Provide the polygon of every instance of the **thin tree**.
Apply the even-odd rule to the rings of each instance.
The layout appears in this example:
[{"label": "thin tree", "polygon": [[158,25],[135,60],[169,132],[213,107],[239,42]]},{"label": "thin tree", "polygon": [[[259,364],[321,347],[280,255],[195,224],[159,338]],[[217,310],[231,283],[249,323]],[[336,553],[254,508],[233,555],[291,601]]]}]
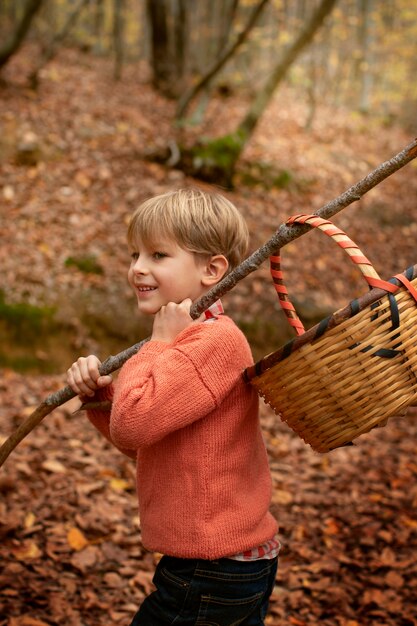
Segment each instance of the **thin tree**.
[{"label": "thin tree", "polygon": [[124,0],[114,0],[113,34],[114,52],[115,59],[114,70],[114,79],[118,81],[121,79],[124,54],[123,38],[124,22],[123,16],[124,4]]},{"label": "thin tree", "polygon": [[178,120],[183,118],[190,104],[201,91],[211,82],[214,77],[236,53],[237,51],[247,39],[249,35],[256,23],[263,9],[270,0],[261,0],[255,7],[251,14],[247,23],[243,29],[236,38],[235,41],[224,47],[219,56],[214,62],[208,70],[192,88],[186,92],[179,101],[176,114]]},{"label": "thin tree", "polygon": [[220,18],[219,38],[218,49],[219,54],[225,49],[229,40],[232,27],[236,15],[240,0],[231,0],[231,2],[224,2],[222,8],[222,12]]},{"label": "thin tree", "polygon": [[79,2],[74,9],[69,15],[63,27],[50,41],[43,51],[39,60],[36,66],[29,76],[29,81],[33,89],[38,88],[38,78],[40,70],[50,61],[53,59],[57,52],[58,46],[68,35],[74,26],[83,8],[88,4],[89,0],[79,0]]},{"label": "thin tree", "polygon": [[278,86],[283,80],[287,74],[290,68],[302,52],[312,40],[324,22],[325,18],[330,14],[338,0],[322,0],[319,6],[313,13],[309,21],[294,42],[289,47],[280,62],[276,65],[264,87],[257,94],[250,108],[245,117],[237,128],[236,133],[239,139],[235,156],[233,167],[253,133],[260,119]]},{"label": "thin tree", "polygon": [[[221,137],[205,144],[196,146],[185,152],[182,158],[186,168],[190,169],[189,163],[192,163],[191,173],[210,181],[215,180],[219,184],[231,187],[236,164],[242,152],[252,135],[262,115],[270,101],[275,91],[301,53],[312,40],[336,4],[338,0],[321,0],[320,4],[312,14],[308,22],[293,42],[287,49],[281,60],[274,68],[264,87],[258,91],[246,115],[235,131],[225,137]],[[193,167],[198,162],[198,168]]]},{"label": "thin tree", "polygon": [[166,0],[147,0],[146,6],[151,40],[151,64],[153,72],[153,86],[166,97],[176,98],[181,89],[184,71],[187,34],[188,30],[187,25],[188,21],[187,0],[174,0],[170,3]]},{"label": "thin tree", "polygon": [[359,108],[362,113],[368,113],[370,109],[370,102],[373,83],[372,66],[372,49],[374,33],[373,32],[374,26],[372,14],[373,10],[373,0],[359,0],[359,7],[360,13],[358,39],[360,54],[358,61],[357,71],[360,81],[360,97]]},{"label": "thin tree", "polygon": [[22,17],[15,31],[9,39],[9,40],[1,50],[0,48],[0,68],[4,66],[9,60],[18,50],[22,44],[29,30],[33,19],[43,3],[43,0],[28,0]]}]

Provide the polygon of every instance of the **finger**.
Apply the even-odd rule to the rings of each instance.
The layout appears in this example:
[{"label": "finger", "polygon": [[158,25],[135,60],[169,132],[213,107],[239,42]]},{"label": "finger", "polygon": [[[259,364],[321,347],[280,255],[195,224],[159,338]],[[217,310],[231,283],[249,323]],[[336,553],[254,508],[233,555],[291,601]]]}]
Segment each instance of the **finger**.
[{"label": "finger", "polygon": [[180,306],[188,310],[189,311],[192,305],[192,300],[189,298],[185,298],[180,304]]},{"label": "finger", "polygon": [[[85,363],[87,368],[87,377],[91,379],[92,381],[97,382],[100,376],[99,368],[102,362],[94,355],[89,355],[86,359]],[[87,378],[84,379],[87,381]]]},{"label": "finger", "polygon": [[89,371],[88,358],[80,357],[77,361],[72,367],[72,370],[75,383],[80,390],[82,394],[92,396],[97,388],[96,382],[91,378]]},{"label": "finger", "polygon": [[81,377],[79,370],[75,364],[67,371],[67,380],[69,385],[74,392],[75,393],[80,396],[89,395],[95,395],[84,383]]},{"label": "finger", "polygon": [[192,300],[188,298],[179,303],[177,306],[177,310],[181,311],[181,313],[184,313],[191,317],[190,315],[190,311],[192,304]]},{"label": "finger", "polygon": [[101,376],[97,379],[97,383],[100,387],[104,387],[107,386],[112,383],[112,379],[113,380],[111,375],[103,375],[105,376]]},{"label": "finger", "polygon": [[156,313],[153,319],[158,318],[164,315],[166,311],[166,305],[163,305]]},{"label": "finger", "polygon": [[78,395],[80,395],[81,391],[78,385],[75,381],[74,375],[71,367],[67,371],[67,382],[68,384],[74,392]]}]

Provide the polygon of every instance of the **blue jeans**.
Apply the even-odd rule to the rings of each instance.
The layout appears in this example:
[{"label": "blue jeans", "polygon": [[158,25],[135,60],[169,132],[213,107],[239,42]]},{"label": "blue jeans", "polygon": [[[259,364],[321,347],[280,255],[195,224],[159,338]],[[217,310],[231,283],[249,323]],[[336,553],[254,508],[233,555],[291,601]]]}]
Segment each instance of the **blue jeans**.
[{"label": "blue jeans", "polygon": [[244,562],[227,559],[212,561],[193,559],[183,559],[164,556],[158,564],[153,581],[157,589],[145,599],[130,626],[166,626],[170,625],[187,626],[262,626],[267,612],[269,598],[273,589],[277,567],[277,558],[269,560],[248,561]]}]

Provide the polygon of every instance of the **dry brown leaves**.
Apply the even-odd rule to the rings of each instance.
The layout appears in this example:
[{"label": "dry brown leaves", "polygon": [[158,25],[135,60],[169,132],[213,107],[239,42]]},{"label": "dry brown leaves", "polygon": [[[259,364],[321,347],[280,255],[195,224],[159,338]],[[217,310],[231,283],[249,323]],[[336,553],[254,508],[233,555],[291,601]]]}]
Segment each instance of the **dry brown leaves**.
[{"label": "dry brown leaves", "polygon": [[[322,456],[315,453],[263,406],[262,418],[274,484],[272,510],[279,522],[283,547],[268,625],[374,626],[415,626],[417,622],[417,593],[415,552],[417,548],[417,412],[391,420],[388,426],[361,437],[353,447],[343,448]],[[110,447],[76,410],[76,399],[53,413],[19,446],[2,468],[0,479],[0,561],[0,625],[5,626],[51,626],[65,622],[70,625],[103,626],[128,623],[144,596],[152,590],[152,573],[160,555],[147,553],[142,547],[134,486],[134,468],[132,462]],[[62,383],[59,377],[27,377],[4,370],[1,393],[0,436],[5,437],[43,397]]]}]

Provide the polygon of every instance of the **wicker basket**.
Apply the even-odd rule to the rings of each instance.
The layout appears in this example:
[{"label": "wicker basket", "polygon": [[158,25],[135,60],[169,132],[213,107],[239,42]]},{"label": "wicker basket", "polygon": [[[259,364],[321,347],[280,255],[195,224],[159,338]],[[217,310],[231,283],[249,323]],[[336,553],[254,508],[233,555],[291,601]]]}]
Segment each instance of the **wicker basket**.
[{"label": "wicker basket", "polygon": [[288,319],[298,336],[245,371],[245,378],[255,386],[262,397],[289,426],[316,451],[323,452],[348,444],[355,438],[377,426],[383,426],[389,417],[400,414],[417,401],[417,265],[387,281],[381,280],[369,261],[345,233],[328,221],[313,215],[299,215],[289,219],[287,223],[307,224],[323,231],[341,246],[361,271],[371,289],[366,294],[322,321],[306,332],[290,301],[283,280],[279,256],[271,257],[271,270],[279,299]]}]

